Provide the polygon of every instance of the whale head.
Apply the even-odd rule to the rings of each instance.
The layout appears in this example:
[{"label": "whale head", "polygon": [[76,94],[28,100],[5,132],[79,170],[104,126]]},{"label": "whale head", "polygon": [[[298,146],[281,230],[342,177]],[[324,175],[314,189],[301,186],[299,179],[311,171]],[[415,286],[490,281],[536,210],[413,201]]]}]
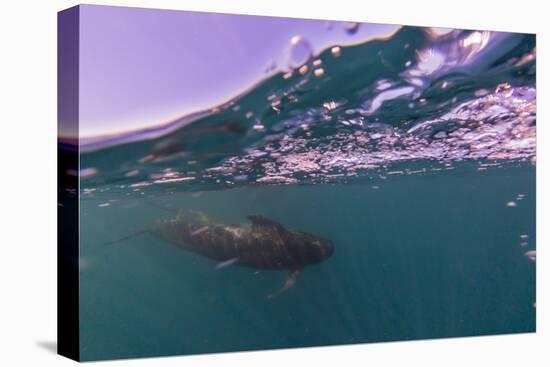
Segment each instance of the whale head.
[{"label": "whale head", "polygon": [[284,244],[285,250],[292,262],[291,267],[300,268],[307,265],[319,263],[332,256],[334,252],[334,246],[331,240],[326,239],[306,232],[289,230],[285,229],[283,225],[275,221],[260,215],[251,215],[247,217],[252,223],[252,230],[260,232],[267,233],[281,240]]},{"label": "whale head", "polygon": [[319,263],[331,257],[334,252],[334,245],[331,240],[323,238],[304,232],[294,232],[294,248],[296,257],[302,260],[303,264],[314,264]]}]

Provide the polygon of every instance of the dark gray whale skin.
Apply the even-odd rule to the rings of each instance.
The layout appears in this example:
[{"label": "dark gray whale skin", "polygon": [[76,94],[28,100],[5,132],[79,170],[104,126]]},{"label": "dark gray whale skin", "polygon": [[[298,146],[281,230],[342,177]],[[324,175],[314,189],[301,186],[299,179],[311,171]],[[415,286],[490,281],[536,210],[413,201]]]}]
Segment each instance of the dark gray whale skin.
[{"label": "dark gray whale skin", "polygon": [[281,224],[261,216],[253,215],[247,217],[253,224],[237,225],[228,225],[212,221],[205,214],[198,212],[187,212],[178,214],[175,218],[157,221],[151,229],[152,233],[163,240],[174,244],[184,249],[220,262],[234,259],[238,265],[264,270],[299,270],[308,265],[316,264],[332,256],[334,247],[331,241],[308,233],[286,229]]}]

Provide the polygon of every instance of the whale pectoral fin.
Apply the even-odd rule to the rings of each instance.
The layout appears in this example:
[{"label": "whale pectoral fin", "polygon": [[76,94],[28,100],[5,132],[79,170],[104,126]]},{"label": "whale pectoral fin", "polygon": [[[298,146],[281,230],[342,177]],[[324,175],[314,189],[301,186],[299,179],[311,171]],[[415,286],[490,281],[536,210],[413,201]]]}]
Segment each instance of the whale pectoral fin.
[{"label": "whale pectoral fin", "polygon": [[238,257],[234,257],[229,259],[218,263],[215,268],[217,270],[230,266],[238,262],[239,260],[239,258]]},{"label": "whale pectoral fin", "polygon": [[246,217],[251,221],[251,222],[254,227],[265,227],[274,228],[278,230],[279,231],[285,231],[284,227],[279,223],[275,221],[260,215],[250,215]]},{"label": "whale pectoral fin", "polygon": [[269,295],[268,298],[272,299],[278,297],[287,290],[292,287],[295,283],[297,278],[301,272],[301,269],[296,269],[289,274],[282,288],[280,289],[276,292]]}]

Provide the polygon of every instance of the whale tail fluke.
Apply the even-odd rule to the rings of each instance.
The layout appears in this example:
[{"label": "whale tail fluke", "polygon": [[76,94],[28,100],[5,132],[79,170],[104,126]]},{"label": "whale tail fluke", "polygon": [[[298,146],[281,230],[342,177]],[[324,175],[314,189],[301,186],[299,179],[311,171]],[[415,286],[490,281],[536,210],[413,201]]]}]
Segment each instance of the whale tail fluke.
[{"label": "whale tail fluke", "polygon": [[111,245],[119,243],[133,238],[150,232],[152,230],[148,229],[144,229],[146,230],[142,230],[134,232],[124,237],[120,238],[116,240],[110,241],[103,244],[105,245]]},{"label": "whale tail fluke", "polygon": [[286,291],[294,285],[298,276],[300,275],[301,271],[301,269],[296,269],[289,274],[282,288],[277,291],[276,292],[269,295],[268,298],[271,299],[277,298]]}]

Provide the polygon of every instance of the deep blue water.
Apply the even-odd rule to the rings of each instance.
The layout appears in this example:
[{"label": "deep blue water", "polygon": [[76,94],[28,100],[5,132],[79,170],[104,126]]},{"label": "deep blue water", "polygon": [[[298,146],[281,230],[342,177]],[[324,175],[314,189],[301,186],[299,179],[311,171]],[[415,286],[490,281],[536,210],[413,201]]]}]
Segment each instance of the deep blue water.
[{"label": "deep blue water", "polygon": [[[82,142],[80,194],[80,301],[81,351],[83,360],[186,354],[528,332],[535,332],[535,255],[536,241],[535,223],[536,101],[534,36],[491,32],[453,32],[437,37],[421,28],[404,28],[393,37],[338,49],[330,48],[306,62],[309,70],[276,73],[225,105],[176,121],[164,131],[135,132],[105,141]],[[332,240],[335,254],[322,263],[305,268],[294,286],[275,300],[266,297],[282,286],[288,272],[259,270],[233,265],[216,269],[218,263],[164,242],[148,233],[111,245],[104,244],[148,227],[157,220],[173,218],[179,210],[198,210],[220,222],[247,225],[247,215],[260,214],[286,226]],[[323,74],[313,71],[323,66]]]}]

